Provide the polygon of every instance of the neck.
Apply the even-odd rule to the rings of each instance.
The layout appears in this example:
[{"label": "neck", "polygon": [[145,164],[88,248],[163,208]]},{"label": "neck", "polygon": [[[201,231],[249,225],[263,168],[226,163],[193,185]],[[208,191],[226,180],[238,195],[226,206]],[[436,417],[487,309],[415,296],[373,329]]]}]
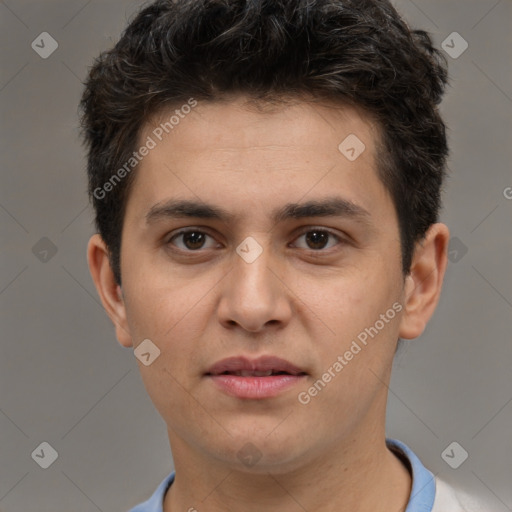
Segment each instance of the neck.
[{"label": "neck", "polygon": [[217,460],[206,461],[203,454],[197,453],[169,432],[176,468],[176,477],[165,498],[163,512],[175,512],[181,510],[220,512],[235,510],[254,512],[264,510],[270,512],[297,512],[305,510],[309,512],[354,512],[370,510],[377,512],[393,511],[404,512],[410,496],[411,480],[409,472],[402,463],[386,446],[384,432],[375,432],[369,437],[359,434],[357,439],[349,439],[337,444],[335,449],[331,447],[315,459],[311,459],[288,471],[268,469],[258,472],[242,471],[235,467],[222,464]]}]

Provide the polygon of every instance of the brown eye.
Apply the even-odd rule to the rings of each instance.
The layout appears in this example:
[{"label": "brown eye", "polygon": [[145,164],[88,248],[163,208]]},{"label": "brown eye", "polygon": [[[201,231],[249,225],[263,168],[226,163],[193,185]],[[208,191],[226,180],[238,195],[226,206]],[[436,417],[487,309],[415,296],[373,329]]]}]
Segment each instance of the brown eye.
[{"label": "brown eye", "polygon": [[205,241],[205,237],[203,233],[193,231],[183,234],[183,241],[187,248],[192,249],[198,249],[203,246]]},{"label": "brown eye", "polygon": [[[170,238],[168,243],[174,245],[180,249],[184,251],[196,251],[203,248],[213,248],[215,244],[213,238],[209,235],[201,231],[197,230],[190,230],[188,231],[182,231]],[[210,247],[204,247],[208,239],[211,239],[213,243]],[[177,243],[178,240],[181,240],[181,243]]]},{"label": "brown eye", "polygon": [[306,241],[308,245],[312,249],[323,249],[327,245],[329,238],[330,234],[322,231],[311,231],[306,234]]},{"label": "brown eye", "polygon": [[340,242],[340,238],[329,231],[318,229],[310,229],[309,231],[305,232],[297,238],[297,240],[304,239],[305,244],[294,244],[300,248],[307,249],[315,251],[318,251],[326,248],[330,248]]}]

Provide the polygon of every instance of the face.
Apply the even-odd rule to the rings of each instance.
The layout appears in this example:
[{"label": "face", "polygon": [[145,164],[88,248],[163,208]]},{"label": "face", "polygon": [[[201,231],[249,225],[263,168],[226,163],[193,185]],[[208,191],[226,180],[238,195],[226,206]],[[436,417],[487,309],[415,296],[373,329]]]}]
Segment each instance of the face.
[{"label": "face", "polygon": [[[384,431],[386,386],[405,308],[406,282],[402,273],[399,230],[393,201],[376,174],[377,127],[358,110],[303,102],[263,111],[245,107],[243,96],[224,103],[199,103],[161,142],[154,134],[160,119],[147,124],[140,140],[155,139],[156,145],[141,161],[128,199],[122,237],[121,261],[122,289],[116,323],[120,343],[136,348],[148,338],[161,352],[150,365],[138,364],[149,396],[168,425],[172,448],[182,446],[215,462],[241,469],[245,452],[262,458],[246,471],[286,471],[346,445],[356,436],[370,436]],[[293,366],[271,360],[265,368],[289,372],[280,376],[235,375],[236,366],[211,367],[227,358],[244,358],[246,365],[265,356],[280,358]]]}]

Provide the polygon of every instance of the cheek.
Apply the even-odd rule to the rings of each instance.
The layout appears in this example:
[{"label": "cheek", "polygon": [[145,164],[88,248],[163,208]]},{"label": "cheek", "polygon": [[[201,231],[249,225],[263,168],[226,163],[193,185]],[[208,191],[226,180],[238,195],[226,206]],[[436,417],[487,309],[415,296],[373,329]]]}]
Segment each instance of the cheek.
[{"label": "cheek", "polygon": [[140,262],[131,262],[132,272],[127,271],[126,275],[131,277],[126,283],[126,295],[129,299],[126,305],[128,321],[131,329],[139,335],[149,337],[153,336],[166,344],[171,343],[184,322],[195,325],[189,318],[196,318],[208,302],[206,292],[214,287],[216,280],[207,275],[184,277],[171,268],[154,262],[149,258],[141,258]]},{"label": "cheek", "polygon": [[307,304],[316,315],[320,323],[331,328],[335,335],[344,338],[356,335],[358,331],[375,323],[379,316],[387,311],[400,296],[399,276],[393,276],[391,270],[386,274],[373,266],[366,272],[358,270],[348,274],[341,271],[338,276],[333,275],[332,279],[321,283],[313,281],[306,283],[297,295]]},{"label": "cheek", "polygon": [[194,382],[196,369],[200,368],[201,342],[201,332],[204,328],[200,319],[205,313],[203,304],[196,304],[198,299],[194,300],[194,295],[190,294],[188,300],[181,299],[171,291],[161,294],[152,292],[146,295],[142,290],[127,304],[127,313],[135,348],[143,339],[149,339],[158,347],[160,354],[148,367],[138,361],[139,368],[144,385],[154,405],[169,425],[174,425],[173,412],[188,410],[192,416],[197,406],[190,393]]},{"label": "cheek", "polygon": [[313,323],[310,333],[321,365],[320,372],[327,372],[338,360],[338,356],[342,357],[342,371],[334,372],[338,377],[331,390],[337,389],[340,396],[344,394],[355,387],[361,391],[368,385],[369,370],[383,378],[393,359],[395,345],[398,335],[401,306],[400,301],[400,276],[390,272],[383,276],[379,272],[359,273],[331,282],[329,287],[322,288],[322,294],[317,288],[315,294],[310,295],[314,306],[309,305],[314,314],[309,313]]}]

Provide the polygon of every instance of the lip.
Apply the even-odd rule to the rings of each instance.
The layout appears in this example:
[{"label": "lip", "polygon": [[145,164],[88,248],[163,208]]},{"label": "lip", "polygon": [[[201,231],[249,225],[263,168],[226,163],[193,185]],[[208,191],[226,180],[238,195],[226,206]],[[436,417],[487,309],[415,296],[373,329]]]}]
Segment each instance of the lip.
[{"label": "lip", "polygon": [[208,375],[218,375],[226,372],[249,371],[254,371],[263,372],[271,370],[277,372],[285,372],[292,375],[305,374],[303,370],[286,360],[272,356],[262,356],[256,359],[251,359],[241,356],[223,359],[214,364],[206,373]]},{"label": "lip", "polygon": [[[243,399],[262,399],[274,397],[296,385],[308,375],[295,365],[281,358],[270,356],[263,356],[256,359],[249,359],[245,357],[233,357],[221,360],[215,364],[205,373],[205,377],[212,381],[219,390],[231,396]],[[227,372],[287,372],[268,376],[244,376],[224,373]]]}]

